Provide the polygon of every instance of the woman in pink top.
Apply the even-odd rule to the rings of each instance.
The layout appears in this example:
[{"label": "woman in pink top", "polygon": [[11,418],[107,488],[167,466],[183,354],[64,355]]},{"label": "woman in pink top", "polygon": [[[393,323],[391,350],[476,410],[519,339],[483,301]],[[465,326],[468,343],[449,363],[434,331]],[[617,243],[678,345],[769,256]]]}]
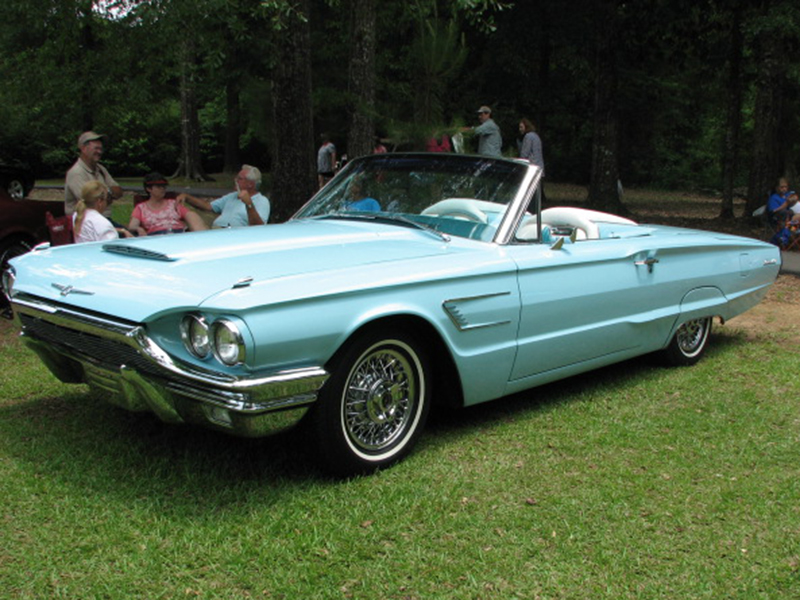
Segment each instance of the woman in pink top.
[{"label": "woman in pink top", "polygon": [[201,218],[196,214],[174,199],[165,197],[168,180],[158,173],[151,173],[144,178],[144,187],[149,196],[147,200],[138,204],[133,211],[128,227],[132,231],[137,231],[139,235],[153,235],[183,232],[187,229],[194,231],[207,229]]}]

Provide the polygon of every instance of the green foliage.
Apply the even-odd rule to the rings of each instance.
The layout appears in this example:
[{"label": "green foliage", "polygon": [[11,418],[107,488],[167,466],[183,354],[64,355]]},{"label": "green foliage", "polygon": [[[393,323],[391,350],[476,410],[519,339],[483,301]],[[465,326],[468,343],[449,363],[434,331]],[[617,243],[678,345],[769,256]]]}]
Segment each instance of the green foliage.
[{"label": "green foliage", "polygon": [[459,74],[467,54],[464,37],[454,18],[444,24],[427,18],[419,24],[417,35],[410,48],[411,57],[416,66],[414,81],[415,116],[421,123],[430,124],[441,122],[443,115],[443,103],[450,83]]},{"label": "green foliage", "polygon": [[[309,18],[312,37],[314,132],[331,132],[340,150],[347,150],[349,84],[346,62],[352,45],[347,1],[310,0],[310,15],[300,14],[297,2],[232,0],[42,0],[7,0],[0,4],[0,19],[9,25],[0,30],[0,155],[11,155],[32,165],[40,177],[62,174],[74,158],[74,139],[88,127],[111,136],[107,160],[117,174],[134,174],[151,165],[168,172],[176,167],[180,144],[179,75],[188,68],[199,108],[201,152],[211,171],[221,164],[228,117],[225,96],[231,85],[238,90],[241,110],[240,154],[261,165],[269,165],[274,142],[271,83],[276,36],[292,18]],[[588,181],[591,166],[596,70],[597,2],[511,2],[495,0],[416,0],[408,3],[377,2],[377,96],[373,112],[379,133],[415,146],[431,132],[454,123],[473,124],[476,106],[491,104],[504,135],[506,152],[514,152],[519,117],[532,118],[543,140],[549,179]],[[744,100],[737,186],[744,183],[753,160],[753,130],[763,116],[757,113],[754,91],[763,66],[755,60],[760,34],[776,36],[785,49],[785,86],[779,145],[788,172],[796,171],[800,141],[800,114],[790,108],[800,95],[800,8],[789,0],[764,3],[674,0],[645,0],[639,3],[615,3],[616,46],[621,177],[625,183],[720,188],[721,151],[726,132],[728,46],[735,8],[740,10],[745,43],[742,86]],[[181,54],[184,39],[196,41],[193,60]]]}]

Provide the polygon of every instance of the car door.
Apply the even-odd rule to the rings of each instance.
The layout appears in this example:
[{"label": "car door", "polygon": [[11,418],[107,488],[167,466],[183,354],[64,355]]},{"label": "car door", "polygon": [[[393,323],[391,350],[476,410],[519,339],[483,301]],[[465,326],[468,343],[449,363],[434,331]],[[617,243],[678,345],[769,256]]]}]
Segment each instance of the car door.
[{"label": "car door", "polygon": [[557,251],[545,244],[522,244],[509,247],[509,254],[517,264],[521,309],[517,354],[510,381],[535,376],[556,379],[559,371],[566,368],[574,372],[613,362],[660,347],[674,322],[684,286],[669,283],[670,277],[660,277],[659,250],[654,247],[654,238],[647,236],[641,238],[586,240],[565,244]]}]

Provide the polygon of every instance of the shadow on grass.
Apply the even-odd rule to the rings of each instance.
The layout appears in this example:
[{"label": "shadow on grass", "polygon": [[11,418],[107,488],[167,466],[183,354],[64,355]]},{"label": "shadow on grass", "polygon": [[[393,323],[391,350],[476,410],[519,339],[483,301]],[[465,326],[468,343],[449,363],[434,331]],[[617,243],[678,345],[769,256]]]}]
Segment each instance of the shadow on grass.
[{"label": "shadow on grass", "polygon": [[[436,446],[451,439],[474,435],[524,416],[554,409],[561,405],[581,401],[585,392],[596,389],[603,389],[612,395],[617,389],[621,393],[640,384],[643,378],[662,371],[665,375],[675,369],[687,369],[687,375],[695,367],[666,367],[657,354],[648,354],[507,396],[495,401],[480,404],[456,411],[434,413],[428,426],[424,444]],[[714,332],[700,364],[721,359],[726,352],[740,346],[747,340],[742,332],[726,330],[721,333]]]},{"label": "shadow on grass", "polygon": [[237,504],[256,493],[265,505],[278,502],[294,487],[285,483],[305,484],[325,481],[303,447],[303,436],[287,432],[263,439],[243,439],[196,427],[163,423],[150,413],[131,413],[108,404],[82,387],[60,397],[38,398],[0,410],[0,431],[7,451],[17,466],[37,478],[56,481],[81,492],[119,497],[122,502],[143,498],[176,508],[190,506],[195,514]]},{"label": "shadow on grass", "polygon": [[[144,498],[178,511],[188,508],[196,515],[237,505],[256,494],[260,506],[280,502],[311,485],[338,484],[318,470],[303,430],[298,428],[264,439],[242,439],[197,427],[165,424],[149,413],[128,413],[87,392],[83,386],[63,396],[39,398],[0,409],[0,429],[4,443],[15,462],[34,476],[55,480],[80,492],[118,496],[121,503]],[[652,357],[644,356],[463,410],[434,415],[417,451],[435,451],[525,416],[532,417],[566,403],[582,401],[585,391],[600,388],[611,394],[638,385],[656,366]],[[727,333],[715,336],[704,360],[712,361],[741,342],[741,335]]]}]

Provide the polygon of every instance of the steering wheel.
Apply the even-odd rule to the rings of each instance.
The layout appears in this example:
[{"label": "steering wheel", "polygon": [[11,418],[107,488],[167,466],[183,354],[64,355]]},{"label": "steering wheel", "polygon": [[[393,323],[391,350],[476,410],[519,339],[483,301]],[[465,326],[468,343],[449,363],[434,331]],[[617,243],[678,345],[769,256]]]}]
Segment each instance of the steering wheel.
[{"label": "steering wheel", "polygon": [[431,216],[448,217],[470,221],[482,224],[488,224],[488,219],[486,213],[479,209],[475,204],[477,201],[472,199],[458,198],[450,198],[438,202],[423,210],[420,214]]}]

